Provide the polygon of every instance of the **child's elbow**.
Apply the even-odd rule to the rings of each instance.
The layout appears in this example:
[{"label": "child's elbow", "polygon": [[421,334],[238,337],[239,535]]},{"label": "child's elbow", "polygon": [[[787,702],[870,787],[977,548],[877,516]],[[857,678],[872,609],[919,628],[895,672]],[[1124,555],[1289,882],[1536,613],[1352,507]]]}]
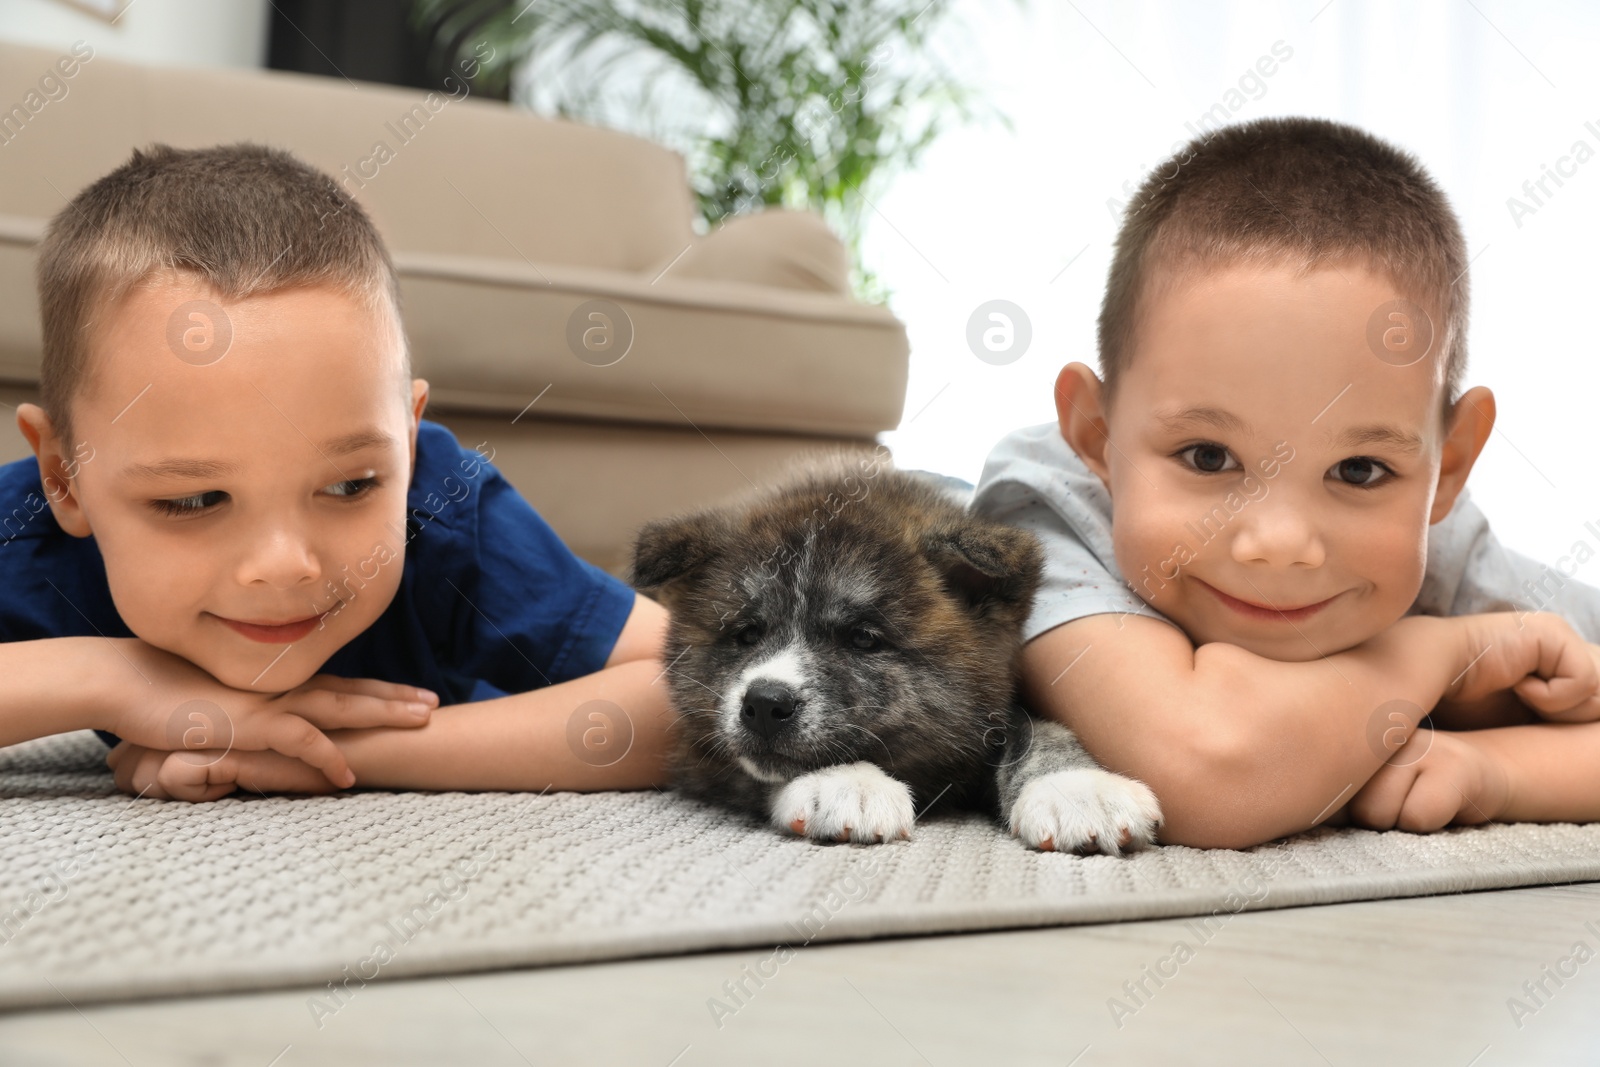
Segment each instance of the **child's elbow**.
[{"label": "child's elbow", "polygon": [[1195,810],[1183,812],[1181,816],[1167,815],[1159,831],[1158,843],[1162,845],[1179,845],[1202,849],[1248,849],[1275,839],[1276,835],[1249,820],[1242,821],[1231,812]]},{"label": "child's elbow", "polygon": [[1213,737],[1186,746],[1187,758],[1168,762],[1157,773],[1144,780],[1160,802],[1163,820],[1158,836],[1159,844],[1208,849],[1245,849],[1274,840],[1285,832],[1270,819],[1271,809],[1252,769],[1249,747]]}]

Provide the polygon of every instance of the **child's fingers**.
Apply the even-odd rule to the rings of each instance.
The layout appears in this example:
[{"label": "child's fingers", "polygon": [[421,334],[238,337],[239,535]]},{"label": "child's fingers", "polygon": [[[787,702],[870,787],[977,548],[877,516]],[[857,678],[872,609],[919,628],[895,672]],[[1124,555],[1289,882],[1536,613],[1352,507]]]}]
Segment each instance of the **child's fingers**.
[{"label": "child's fingers", "polygon": [[406,684],[394,683],[368,678],[349,678],[328,674],[317,674],[299,688],[306,690],[319,689],[363,695],[399,702],[418,702],[434,706],[438,704],[438,696],[431,690]]},{"label": "child's fingers", "polygon": [[170,753],[124,744],[117,749],[125,749],[119,757],[114,769],[114,779],[119,790],[144,798],[168,799],[167,794],[158,783],[158,773],[162,764]]},{"label": "child's fingers", "polygon": [[1395,826],[1399,829],[1416,833],[1432,832],[1447,826],[1456,816],[1461,807],[1462,795],[1438,774],[1418,774],[1405,796]]},{"label": "child's fingers", "polygon": [[166,754],[157,771],[157,781],[169,798],[192,802],[203,802],[218,799],[235,790],[236,759],[234,753],[226,753],[219,760],[209,753],[188,751],[177,751]]},{"label": "child's fingers", "polygon": [[1573,706],[1554,710],[1539,710],[1538,715],[1541,720],[1549,722],[1566,723],[1579,723],[1600,720],[1600,697],[1592,697]]},{"label": "child's fingers", "polygon": [[232,754],[234,779],[240,787],[259,792],[281,792],[322,794],[338,791],[338,787],[316,768],[300,760],[287,758],[275,752],[236,752]]},{"label": "child's fingers", "polygon": [[176,799],[195,801],[214,800],[239,788],[255,792],[329,793],[337,789],[320,771],[298,759],[292,759],[275,752],[231,751],[218,760],[205,753],[173,752],[161,767],[159,778],[162,788]]},{"label": "child's fingers", "polygon": [[1385,762],[1347,804],[1348,818],[1356,826],[1376,830],[1388,830],[1396,827],[1416,773],[1414,764],[1399,765]]},{"label": "child's fingers", "polygon": [[1569,722],[1586,722],[1600,720],[1600,645],[1587,642],[1585,649],[1588,654],[1588,659],[1595,671],[1597,693],[1585,702],[1564,712],[1554,713],[1544,716],[1554,721]]},{"label": "child's fingers", "polygon": [[1433,832],[1449,824],[1459,810],[1461,796],[1440,773],[1424,773],[1421,762],[1385,763],[1349,803],[1350,820],[1356,825],[1375,830],[1397,829],[1417,833]]},{"label": "child's fingers", "polygon": [[291,758],[303,761],[321,772],[333,784],[345,788],[355,785],[355,777],[343,754],[334,742],[307,720],[294,714],[277,713],[269,716],[263,727],[267,735],[264,747]]},{"label": "child's fingers", "polygon": [[413,699],[413,687],[389,687],[404,690],[403,694],[391,696],[378,696],[347,689],[307,686],[282,699],[286,710],[321,729],[381,727],[413,727],[425,725],[429,720],[433,706],[426,702]]},{"label": "child's fingers", "polygon": [[[240,787],[260,791],[326,793],[339,788],[321,769],[302,759],[273,751],[228,750],[219,755],[213,750],[152,750],[123,741],[108,754],[107,760],[119,790],[148,798],[205,801],[221,798]],[[311,735],[333,744],[313,729]]]},{"label": "child's fingers", "polygon": [[1558,711],[1573,707],[1600,692],[1600,669],[1590,643],[1584,641],[1562,617],[1545,613],[1529,616],[1541,622],[1533,630],[1537,638],[1535,654],[1536,661],[1525,677],[1513,686],[1524,700],[1540,710]]},{"label": "child's fingers", "polygon": [[1513,690],[1521,700],[1538,711],[1546,718],[1560,718],[1564,721],[1588,721],[1600,713],[1600,700],[1593,680],[1569,676],[1563,676],[1547,679],[1529,675],[1514,685]]}]

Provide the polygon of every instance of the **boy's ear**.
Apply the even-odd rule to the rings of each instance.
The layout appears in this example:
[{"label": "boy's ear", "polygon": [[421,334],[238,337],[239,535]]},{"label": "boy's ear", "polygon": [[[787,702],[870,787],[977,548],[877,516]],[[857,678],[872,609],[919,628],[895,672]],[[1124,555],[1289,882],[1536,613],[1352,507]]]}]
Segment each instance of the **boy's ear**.
[{"label": "boy's ear", "polygon": [[1025,619],[1042,576],[1043,554],[1037,538],[1027,531],[995,522],[972,519],[955,525],[938,527],[923,535],[922,550],[940,573],[947,588],[981,615],[996,614],[1020,625]]},{"label": "boy's ear", "polygon": [[92,532],[77,495],[77,487],[73,477],[80,461],[74,451],[70,457],[47,413],[36,404],[22,403],[17,406],[17,425],[34,451],[39,467],[42,485],[58,525],[71,536],[88,537]]},{"label": "boy's ear", "polygon": [[714,512],[700,512],[685,516],[647,522],[636,535],[634,550],[628,581],[638,590],[662,589],[665,594],[675,585],[697,573],[722,553],[729,533],[726,519]]},{"label": "boy's ear", "polygon": [[1440,468],[1433,506],[1429,518],[1430,525],[1442,521],[1449,513],[1466,482],[1472,468],[1491,434],[1496,416],[1496,405],[1492,391],[1479,385],[1469,390],[1460,397],[1454,406],[1441,448]]},{"label": "boy's ear", "polygon": [[1109,439],[1107,419],[1102,409],[1102,384],[1091,368],[1082,363],[1072,362],[1062,369],[1056,381],[1055,396],[1059,427],[1063,438],[1091,471],[1109,488],[1109,469],[1105,456]]},{"label": "boy's ear", "polygon": [[412,415],[410,439],[411,468],[415,470],[415,457],[416,441],[419,430],[419,425],[429,397],[429,383],[425,380],[418,378],[411,381]]}]

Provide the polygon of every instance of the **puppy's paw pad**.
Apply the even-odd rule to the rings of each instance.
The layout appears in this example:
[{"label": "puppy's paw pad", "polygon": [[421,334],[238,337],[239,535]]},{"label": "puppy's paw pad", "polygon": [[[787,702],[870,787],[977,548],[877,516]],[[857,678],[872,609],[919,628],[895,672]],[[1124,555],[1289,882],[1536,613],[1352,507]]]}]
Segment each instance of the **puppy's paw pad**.
[{"label": "puppy's paw pad", "polygon": [[1028,847],[1065,852],[1104,852],[1111,855],[1153,844],[1162,819],[1157,798],[1143,783],[1096,768],[1083,768],[1046,774],[1026,783],[1012,809],[1009,829]]},{"label": "puppy's paw pad", "polygon": [[886,842],[899,838],[909,838],[915,815],[910,788],[870,763],[862,762],[829,768],[795,778],[780,790],[772,805],[772,824],[818,841]]}]

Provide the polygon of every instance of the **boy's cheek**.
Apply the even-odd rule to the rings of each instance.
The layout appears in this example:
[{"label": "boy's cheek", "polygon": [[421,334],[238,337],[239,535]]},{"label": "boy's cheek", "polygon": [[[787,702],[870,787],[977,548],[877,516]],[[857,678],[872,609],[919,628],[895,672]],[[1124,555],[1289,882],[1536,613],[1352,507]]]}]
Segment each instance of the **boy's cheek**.
[{"label": "boy's cheek", "polygon": [[1169,584],[1199,559],[1192,537],[1185,537],[1184,524],[1177,511],[1133,500],[1122,508],[1127,518],[1113,516],[1113,546],[1119,570],[1147,599],[1162,597],[1164,583]]},{"label": "boy's cheek", "polygon": [[326,612],[320,624],[293,646],[254,642],[236,633],[208,612],[217,607],[248,603],[252,600],[227,584],[235,581],[232,560],[204,558],[188,547],[178,552],[167,539],[148,536],[137,521],[127,522],[108,509],[97,533],[114,607],[128,628],[143,641],[191,661],[228,686],[259,692],[283,692],[301,685],[316,673],[331,655],[373,624],[393,602],[403,575],[405,543],[404,511],[398,508],[378,520],[341,534],[338,544],[321,550],[318,578],[302,587],[305,613]]}]

